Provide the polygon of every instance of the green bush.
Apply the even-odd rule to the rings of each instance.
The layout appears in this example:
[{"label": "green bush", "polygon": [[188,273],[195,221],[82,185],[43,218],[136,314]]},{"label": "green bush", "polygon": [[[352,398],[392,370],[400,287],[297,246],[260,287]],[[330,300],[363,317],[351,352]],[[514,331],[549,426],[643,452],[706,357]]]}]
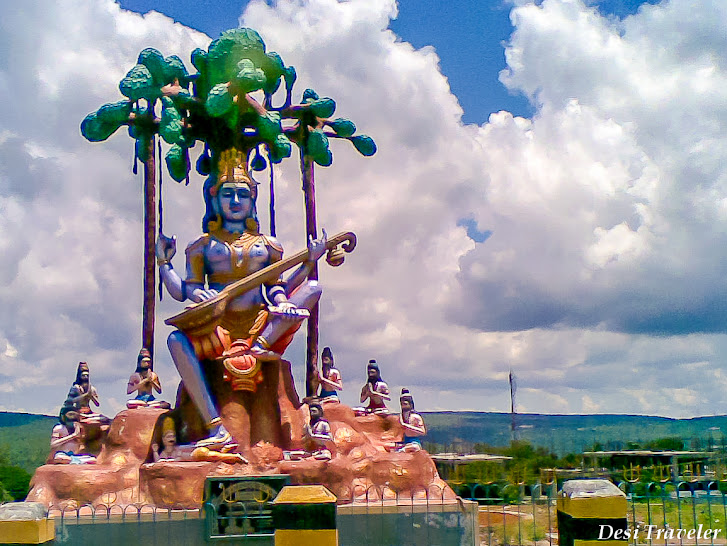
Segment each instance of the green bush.
[{"label": "green bush", "polygon": [[12,498],[11,500],[19,501],[24,500],[28,493],[31,476],[27,471],[19,467],[10,465],[0,465],[0,488]]}]

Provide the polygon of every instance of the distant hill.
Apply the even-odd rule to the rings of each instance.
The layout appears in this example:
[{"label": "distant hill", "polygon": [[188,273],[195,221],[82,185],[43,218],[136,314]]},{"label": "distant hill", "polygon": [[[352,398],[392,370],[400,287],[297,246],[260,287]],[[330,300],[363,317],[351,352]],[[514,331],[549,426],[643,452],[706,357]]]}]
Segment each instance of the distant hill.
[{"label": "distant hill", "polygon": [[[674,419],[652,416],[626,415],[564,415],[518,414],[516,418],[518,437],[536,446],[546,447],[560,456],[570,453],[580,453],[598,443],[605,449],[626,449],[629,442],[643,444],[660,438],[671,437],[683,438],[685,449],[705,449],[711,446],[724,446],[727,432],[727,415],[684,419]],[[429,432],[423,441],[439,451],[471,451],[476,443],[507,447],[511,438],[511,415],[507,413],[461,412],[422,412]],[[0,461],[19,466],[32,473],[36,467],[43,464],[48,454],[51,429],[57,421],[57,417],[20,413],[0,412]]]},{"label": "distant hill", "polygon": [[[711,446],[724,446],[727,432],[727,415],[683,419],[674,419],[654,416],[601,414],[591,415],[564,415],[516,414],[517,432],[519,439],[528,441],[534,445],[548,448],[561,456],[567,453],[578,453],[591,448],[596,442],[606,449],[627,449],[629,441],[640,444],[666,437],[678,437],[684,440],[684,449],[705,449]],[[441,445],[442,450],[466,451],[475,443],[483,443],[495,446],[507,446],[511,439],[511,413],[461,412],[422,412],[428,427],[428,433],[425,441]]]},{"label": "distant hill", "polygon": [[43,464],[49,452],[50,435],[52,428],[57,421],[57,417],[23,413],[0,412],[0,463],[11,464],[22,468],[31,473],[39,466]]},{"label": "distant hill", "polygon": [[40,422],[45,423],[57,421],[57,417],[45,415],[24,413],[0,412],[0,428],[5,427],[22,426],[31,423],[36,423]]}]

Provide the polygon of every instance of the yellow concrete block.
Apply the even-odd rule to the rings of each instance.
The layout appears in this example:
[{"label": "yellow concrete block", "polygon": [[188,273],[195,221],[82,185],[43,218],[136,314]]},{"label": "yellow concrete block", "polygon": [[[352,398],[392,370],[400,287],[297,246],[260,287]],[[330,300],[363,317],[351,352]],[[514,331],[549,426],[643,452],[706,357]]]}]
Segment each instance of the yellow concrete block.
[{"label": "yellow concrete block", "polygon": [[338,546],[338,532],[336,529],[320,530],[283,530],[279,529],[275,531],[274,542],[275,546]]},{"label": "yellow concrete block", "polygon": [[576,519],[616,519],[625,518],[628,510],[627,500],[624,492],[607,480],[601,479],[591,479],[589,480],[570,480],[565,482],[557,501],[557,510]]},{"label": "yellow concrete block", "polygon": [[319,503],[335,503],[338,498],[323,485],[297,485],[295,486],[285,486],[276,497],[274,501],[275,504],[296,504]]},{"label": "yellow concrete block", "polygon": [[42,544],[55,538],[55,527],[53,519],[41,519],[39,520],[16,520],[0,521],[0,542],[14,544]]},{"label": "yellow concrete block", "polygon": [[575,498],[562,497],[557,499],[557,510],[569,515],[576,519],[614,519],[625,518],[627,513],[628,507],[626,496],[613,497]]}]

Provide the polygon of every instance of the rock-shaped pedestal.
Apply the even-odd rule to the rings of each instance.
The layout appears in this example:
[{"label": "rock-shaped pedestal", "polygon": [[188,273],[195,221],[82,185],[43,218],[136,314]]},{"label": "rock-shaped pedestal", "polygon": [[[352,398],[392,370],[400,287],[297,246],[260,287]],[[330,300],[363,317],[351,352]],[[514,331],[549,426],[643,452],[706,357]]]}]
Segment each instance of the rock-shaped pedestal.
[{"label": "rock-shaped pedestal", "polygon": [[[73,507],[86,504],[123,505],[140,503],[172,508],[196,508],[201,506],[205,479],[209,476],[237,476],[290,474],[292,484],[323,484],[337,496],[339,503],[376,501],[391,499],[455,499],[455,494],[439,477],[431,457],[424,451],[405,453],[391,451],[395,442],[401,440],[403,432],[397,416],[356,416],[350,407],[340,403],[323,403],[324,417],[329,421],[333,440],[330,446],[332,460],[285,460],[284,450],[299,449],[303,446],[303,431],[307,413],[306,406],[301,407],[293,385],[288,362],[265,363],[265,379],[256,394],[233,391],[226,385],[218,385],[218,399],[224,424],[239,445],[235,450],[244,454],[250,464],[229,464],[218,458],[211,458],[214,462],[194,460],[152,462],[151,444],[161,442],[161,421],[167,410],[156,408],[140,408],[121,411],[114,419],[95,465],[47,465],[37,468],[27,500],[43,502],[46,506]],[[182,404],[172,414],[176,420],[193,429],[187,420],[191,414],[190,406]]]}]

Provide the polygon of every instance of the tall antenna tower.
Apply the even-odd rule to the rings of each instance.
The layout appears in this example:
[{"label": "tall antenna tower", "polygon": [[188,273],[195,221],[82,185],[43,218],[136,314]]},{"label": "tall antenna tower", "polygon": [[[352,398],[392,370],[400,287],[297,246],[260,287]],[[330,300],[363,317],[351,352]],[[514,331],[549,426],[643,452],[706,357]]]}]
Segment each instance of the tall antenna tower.
[{"label": "tall antenna tower", "polygon": [[518,441],[518,431],[516,415],[516,394],[517,386],[515,374],[513,373],[512,368],[510,368],[509,375],[510,396],[511,400],[511,441]]}]

